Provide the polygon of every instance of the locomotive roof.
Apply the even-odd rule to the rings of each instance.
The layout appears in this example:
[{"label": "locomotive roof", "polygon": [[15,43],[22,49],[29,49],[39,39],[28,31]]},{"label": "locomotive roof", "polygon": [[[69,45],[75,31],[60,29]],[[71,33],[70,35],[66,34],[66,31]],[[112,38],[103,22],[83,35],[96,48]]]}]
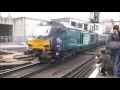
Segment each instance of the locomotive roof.
[{"label": "locomotive roof", "polygon": [[[81,28],[79,28],[72,26],[67,22],[61,22],[53,21],[49,21],[48,20],[47,25],[57,26],[61,26],[59,27],[63,28],[67,30],[70,29],[84,32],[89,33],[96,33],[96,32],[84,30]],[[40,25],[42,25],[41,23]]]},{"label": "locomotive roof", "polygon": [[54,26],[55,24],[64,28],[75,30],[84,32],[91,33],[96,33],[92,31],[83,30],[82,28],[77,28],[73,26],[69,25],[69,23],[65,22],[60,22],[52,21]]},{"label": "locomotive roof", "polygon": [[54,26],[58,25],[56,26],[61,26],[65,28],[75,29],[83,31],[86,31],[81,28],[77,28],[73,26],[72,26],[67,22],[62,22],[52,21],[52,25],[56,25]]}]

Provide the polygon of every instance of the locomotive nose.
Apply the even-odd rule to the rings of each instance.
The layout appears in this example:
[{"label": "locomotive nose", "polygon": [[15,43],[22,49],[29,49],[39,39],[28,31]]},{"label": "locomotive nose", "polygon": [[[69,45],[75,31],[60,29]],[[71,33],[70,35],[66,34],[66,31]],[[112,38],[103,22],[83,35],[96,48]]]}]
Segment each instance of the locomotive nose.
[{"label": "locomotive nose", "polygon": [[28,42],[28,47],[32,49],[34,49],[43,50],[45,46],[47,46],[46,49],[46,50],[50,50],[50,41],[48,40],[28,40],[27,44]]}]

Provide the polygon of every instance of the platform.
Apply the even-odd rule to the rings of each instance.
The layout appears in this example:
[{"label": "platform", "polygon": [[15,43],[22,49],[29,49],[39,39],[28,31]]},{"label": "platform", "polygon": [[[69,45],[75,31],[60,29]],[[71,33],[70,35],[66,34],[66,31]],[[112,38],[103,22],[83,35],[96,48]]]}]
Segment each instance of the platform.
[{"label": "platform", "polygon": [[23,47],[27,47],[27,45],[0,45],[1,50],[2,49],[11,48],[18,48]]},{"label": "platform", "polygon": [[93,72],[88,78],[113,78],[113,76],[107,74],[106,76],[101,76],[99,73],[99,69],[97,67]]}]

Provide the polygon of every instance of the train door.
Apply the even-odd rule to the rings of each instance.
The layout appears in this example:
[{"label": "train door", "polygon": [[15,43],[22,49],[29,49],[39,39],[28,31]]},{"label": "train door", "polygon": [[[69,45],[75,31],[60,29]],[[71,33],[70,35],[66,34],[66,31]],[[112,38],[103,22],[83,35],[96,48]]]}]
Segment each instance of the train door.
[{"label": "train door", "polygon": [[90,38],[88,33],[84,33],[83,42],[84,45],[88,45],[89,43],[89,38]]},{"label": "train door", "polygon": [[66,49],[66,30],[64,30],[60,28],[56,30],[57,34],[56,32],[57,37],[56,35],[57,46],[57,48],[60,52],[61,51]]}]

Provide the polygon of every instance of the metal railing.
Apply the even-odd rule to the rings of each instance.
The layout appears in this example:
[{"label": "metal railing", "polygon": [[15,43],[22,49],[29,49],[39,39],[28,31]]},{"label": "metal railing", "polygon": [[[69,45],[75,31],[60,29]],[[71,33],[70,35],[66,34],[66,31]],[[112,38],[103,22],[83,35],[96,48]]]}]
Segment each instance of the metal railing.
[{"label": "metal railing", "polygon": [[0,36],[0,42],[1,44],[14,43],[22,43],[27,41],[30,37],[31,36]]}]

